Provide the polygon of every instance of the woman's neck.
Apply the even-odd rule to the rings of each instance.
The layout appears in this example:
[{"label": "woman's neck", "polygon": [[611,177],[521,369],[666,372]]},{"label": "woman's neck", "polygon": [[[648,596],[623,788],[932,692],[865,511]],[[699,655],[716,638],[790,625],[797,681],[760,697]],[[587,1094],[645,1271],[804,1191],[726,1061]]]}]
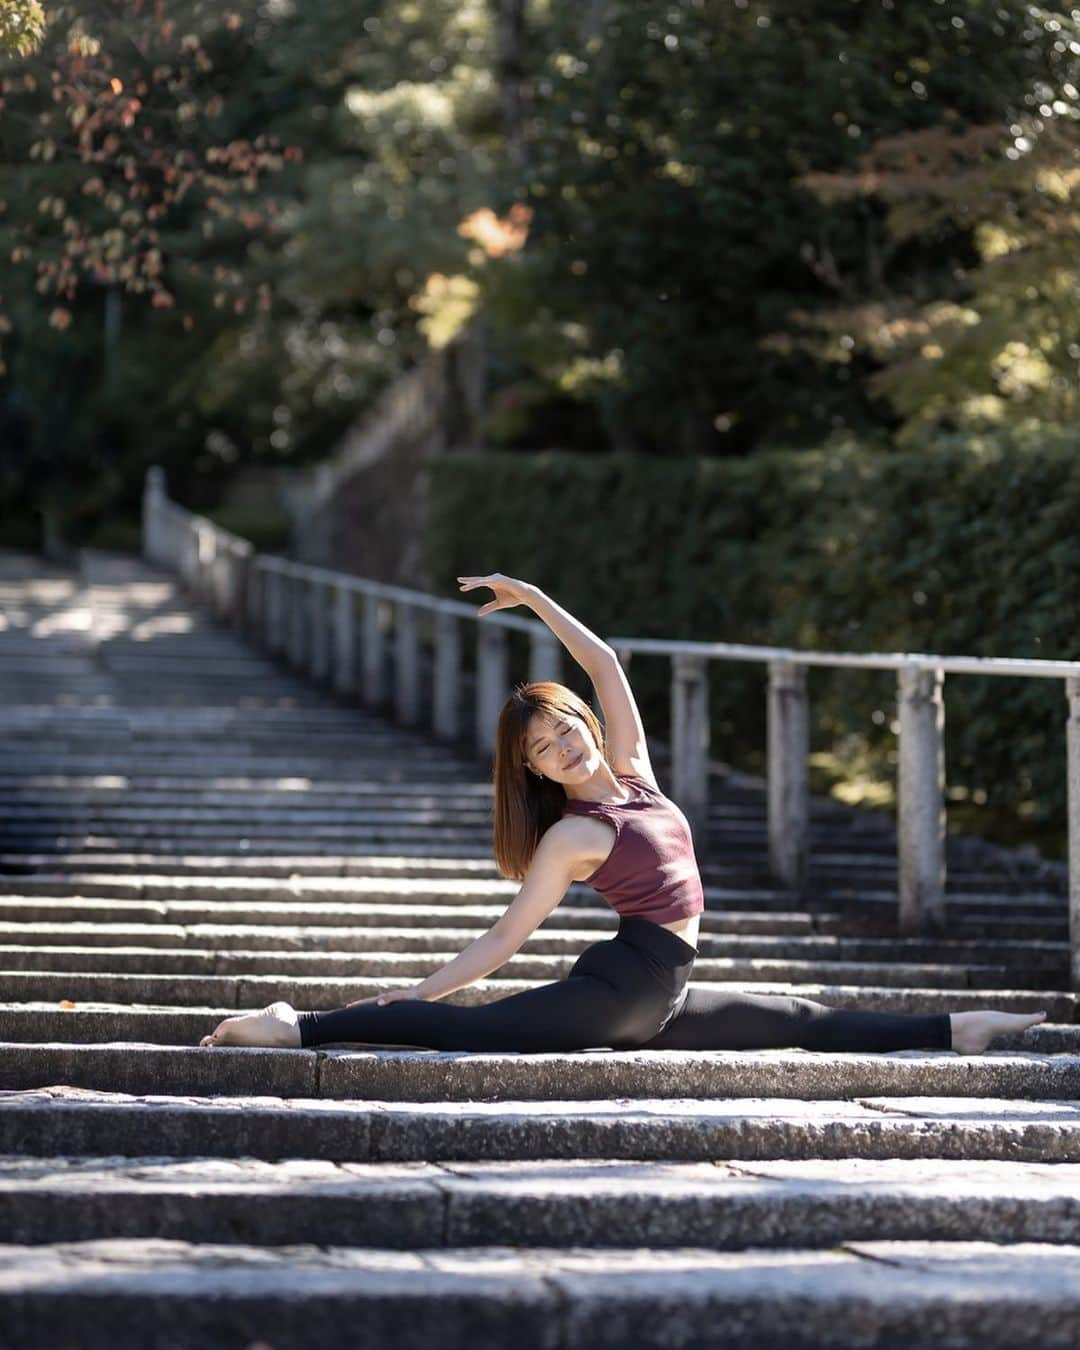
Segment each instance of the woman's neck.
[{"label": "woman's neck", "polygon": [[618,802],[628,800],[630,794],[620,795],[625,790],[606,763],[602,761],[601,765],[593,775],[582,783],[564,788],[568,799],[596,802],[609,802],[613,799]]}]

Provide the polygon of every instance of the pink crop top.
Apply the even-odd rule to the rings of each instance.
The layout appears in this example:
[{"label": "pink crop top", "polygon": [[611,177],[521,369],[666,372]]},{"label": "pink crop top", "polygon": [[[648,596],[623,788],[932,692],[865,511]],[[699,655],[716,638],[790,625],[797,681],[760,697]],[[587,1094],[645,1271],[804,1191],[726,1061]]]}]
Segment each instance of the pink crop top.
[{"label": "pink crop top", "polygon": [[637,775],[615,774],[631,792],[631,798],[623,803],[593,802],[568,797],[564,814],[597,815],[614,826],[617,836],[606,860],[585,880],[622,916],[643,918],[660,924],[700,914],[704,909],[703,888],[687,820],[676,804]]}]

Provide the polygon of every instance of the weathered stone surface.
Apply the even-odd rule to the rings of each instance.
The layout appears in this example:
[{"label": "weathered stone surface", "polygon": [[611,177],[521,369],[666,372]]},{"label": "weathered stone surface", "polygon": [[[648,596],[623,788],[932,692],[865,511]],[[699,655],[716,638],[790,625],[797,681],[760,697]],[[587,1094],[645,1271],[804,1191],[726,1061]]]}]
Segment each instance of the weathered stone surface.
[{"label": "weathered stone surface", "polygon": [[[76,577],[0,554],[0,986],[0,1232],[17,1239],[0,1249],[0,1344],[246,1347],[342,1343],[342,1327],[370,1346],[758,1347],[1071,1346],[1079,1318],[1080,1019],[1066,979],[1067,909],[1061,876],[974,841],[948,837],[947,942],[896,939],[896,834],[880,819],[813,798],[811,868],[798,901],[768,875],[762,784],[731,771],[713,782],[697,985],[803,995],[829,1004],[914,1012],[1046,1008],[1051,1022],[970,1060],[943,1052],[828,1056],[799,1051],[474,1055],[403,1049],[201,1050],[196,1041],[223,1016],[280,998],[318,1009],[414,982],[487,929],[518,890],[491,862],[491,780],[457,753],[299,681],[188,605],[171,579],[131,561],[88,553]],[[616,916],[586,887],[576,884],[515,960],[450,1001],[481,1004],[559,978],[589,943],[613,934]]]},{"label": "weathered stone surface", "polygon": [[195,1334],[200,1345],[233,1345],[237,1335],[293,1338],[302,1331],[332,1345],[343,1318],[363,1327],[366,1346],[482,1343],[571,1350],[597,1345],[758,1346],[767,1342],[799,1347],[975,1343],[991,1347],[1072,1346],[1080,1301],[1080,1248],[1017,1244],[1005,1250],[993,1244],[859,1243],[831,1252],[720,1253],[691,1248],[671,1252],[486,1248],[412,1253],[298,1245],[276,1249],[121,1240],[1,1249],[0,1329],[10,1335],[16,1323],[37,1340],[80,1332],[80,1345],[106,1345],[126,1317],[142,1343],[172,1347]]}]

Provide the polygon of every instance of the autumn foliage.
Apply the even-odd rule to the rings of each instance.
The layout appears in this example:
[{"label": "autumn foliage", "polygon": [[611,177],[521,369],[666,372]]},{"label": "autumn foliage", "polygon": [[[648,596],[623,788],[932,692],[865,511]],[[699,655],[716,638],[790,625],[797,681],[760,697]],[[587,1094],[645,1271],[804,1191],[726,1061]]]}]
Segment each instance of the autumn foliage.
[{"label": "autumn foliage", "polygon": [[[214,306],[241,314],[253,307],[268,309],[272,298],[266,283],[251,288],[240,269],[210,264],[200,255],[217,231],[254,235],[273,228],[278,203],[264,195],[264,182],[303,154],[298,147],[280,145],[274,137],[230,138],[226,92],[217,76],[213,51],[244,43],[248,19],[210,4],[167,5],[160,0],[109,0],[93,6],[59,6],[53,13],[45,41],[33,55],[10,66],[0,82],[0,106],[8,161],[24,159],[19,177],[0,178],[0,242],[10,262],[30,270],[53,327],[62,331],[74,323],[76,298],[87,280],[135,295],[189,331],[196,322],[191,301],[211,290]],[[31,190],[35,199],[9,211],[8,194]],[[12,330],[0,295],[0,331]]]}]

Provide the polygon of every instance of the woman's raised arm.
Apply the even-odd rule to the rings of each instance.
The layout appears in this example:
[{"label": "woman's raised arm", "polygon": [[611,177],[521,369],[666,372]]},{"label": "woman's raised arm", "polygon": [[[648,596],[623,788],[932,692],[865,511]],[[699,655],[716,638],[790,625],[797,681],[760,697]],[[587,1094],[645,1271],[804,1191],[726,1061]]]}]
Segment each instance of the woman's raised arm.
[{"label": "woman's raised arm", "polygon": [[534,585],[498,573],[485,576],[457,578],[461,590],[466,591],[478,586],[486,586],[495,592],[495,599],[486,603],[477,612],[481,616],[499,609],[522,604],[532,609],[562,643],[582,668],[592,677],[597,669],[611,659],[617,659],[612,648]]},{"label": "woman's raised arm", "polygon": [[546,623],[592,680],[603,714],[607,759],[616,773],[636,773],[656,785],[649,757],[642,720],[628,680],[613,649],[535,586],[500,574],[492,574],[485,577],[458,577],[462,591],[485,585],[495,592],[495,599],[482,606],[477,613],[481,616],[499,609],[521,604],[527,605]]}]

